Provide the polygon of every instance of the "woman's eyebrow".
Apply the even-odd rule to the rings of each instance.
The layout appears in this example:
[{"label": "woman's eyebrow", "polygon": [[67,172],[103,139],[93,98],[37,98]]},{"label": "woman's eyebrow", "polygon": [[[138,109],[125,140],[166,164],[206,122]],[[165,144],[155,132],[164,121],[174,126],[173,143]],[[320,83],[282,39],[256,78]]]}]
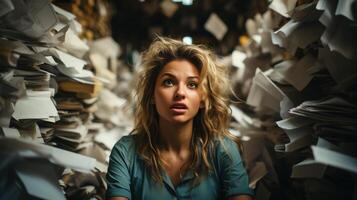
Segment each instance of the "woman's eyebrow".
[{"label": "woman's eyebrow", "polygon": [[[174,78],[176,78],[176,76],[171,73],[167,72],[166,72],[162,74],[161,74],[159,78],[167,76]],[[191,80],[192,79],[199,79],[199,76],[189,76],[186,78]]]},{"label": "woman's eyebrow", "polygon": [[186,78],[188,79],[199,79],[199,76],[190,76],[188,77]]},{"label": "woman's eyebrow", "polygon": [[160,78],[166,76],[167,76],[171,77],[176,78],[176,76],[170,73],[166,72],[162,74],[161,73]]}]

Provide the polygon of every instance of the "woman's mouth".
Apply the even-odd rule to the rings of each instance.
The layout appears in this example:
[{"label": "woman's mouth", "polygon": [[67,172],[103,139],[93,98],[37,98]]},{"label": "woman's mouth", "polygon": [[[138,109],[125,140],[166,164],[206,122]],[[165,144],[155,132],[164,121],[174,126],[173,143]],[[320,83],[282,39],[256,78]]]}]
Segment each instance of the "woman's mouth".
[{"label": "woman's mouth", "polygon": [[170,110],[174,112],[175,113],[180,114],[185,112],[189,109],[188,108],[185,104],[180,103],[176,103],[170,106]]}]

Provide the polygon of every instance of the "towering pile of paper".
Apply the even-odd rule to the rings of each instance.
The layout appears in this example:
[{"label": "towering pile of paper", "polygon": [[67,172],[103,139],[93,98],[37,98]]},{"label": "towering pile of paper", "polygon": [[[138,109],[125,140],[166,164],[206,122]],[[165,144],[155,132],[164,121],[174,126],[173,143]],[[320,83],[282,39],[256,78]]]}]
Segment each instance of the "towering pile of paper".
[{"label": "towering pile of paper", "polygon": [[355,175],[357,171],[357,98],[357,76],[356,59],[357,39],[352,36],[357,35],[355,1],[341,1],[325,0],[306,1],[292,0],[287,1],[273,0],[268,11],[262,15],[258,14],[246,22],[248,37],[241,37],[241,44],[232,54],[232,64],[235,68],[235,73],[232,77],[234,85],[238,94],[250,106],[238,104],[234,106],[232,127],[242,138],[245,149],[244,153],[251,180],[251,185],[256,187],[256,199],[352,199],[356,197],[357,191]]},{"label": "towering pile of paper", "polygon": [[[1,127],[0,148],[1,156],[0,173],[3,178],[0,185],[2,193],[0,199],[7,199],[15,197],[49,199],[89,199],[96,197],[103,200],[106,187],[104,179],[107,165],[106,161],[111,148],[106,143],[115,141],[123,135],[128,133],[131,124],[130,111],[123,111],[127,96],[120,97],[112,91],[116,83],[119,64],[117,58],[120,53],[120,46],[108,36],[107,25],[101,25],[102,30],[87,37],[91,33],[85,32],[75,15],[53,4],[47,0],[30,1],[18,0],[8,0],[0,2],[0,123]],[[106,8],[106,4],[102,3],[102,13]],[[85,35],[90,41],[80,38]],[[17,189],[17,185],[25,186]],[[14,176],[19,177],[15,181]],[[59,5],[66,7],[63,3]]]}]

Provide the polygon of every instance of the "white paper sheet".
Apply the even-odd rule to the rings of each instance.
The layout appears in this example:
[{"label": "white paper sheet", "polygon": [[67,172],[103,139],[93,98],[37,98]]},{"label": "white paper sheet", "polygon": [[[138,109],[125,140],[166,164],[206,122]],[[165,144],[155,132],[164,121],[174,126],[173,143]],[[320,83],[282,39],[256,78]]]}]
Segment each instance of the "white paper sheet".
[{"label": "white paper sheet", "polygon": [[121,52],[120,46],[110,37],[103,37],[105,38],[101,38],[94,41],[90,44],[90,51],[93,52],[101,54],[107,57],[108,58],[117,58],[118,54],[119,56]]},{"label": "white paper sheet", "polygon": [[[41,91],[39,92],[32,92],[27,96],[18,100],[15,105],[14,112],[12,116],[16,119],[18,120],[23,119],[42,119],[58,117],[58,113],[56,108],[51,99],[52,98],[46,95],[51,95],[50,92],[45,91]],[[41,109],[38,109],[38,105],[41,105]],[[37,93],[37,95],[33,94]]]},{"label": "white paper sheet", "polygon": [[244,68],[245,66],[244,62],[243,62],[247,57],[246,53],[243,52],[238,50],[234,50],[232,53],[232,65],[235,67],[240,68]]},{"label": "white paper sheet", "polygon": [[273,0],[271,4],[270,3],[269,8],[273,10],[283,16],[287,18],[290,17],[288,13],[290,11],[294,9],[296,4],[297,0]]},{"label": "white paper sheet", "polygon": [[335,10],[335,15],[342,15],[346,17],[352,21],[356,21],[355,20],[352,10],[353,12],[353,4],[357,2],[354,0],[339,0],[337,4],[336,11]]},{"label": "white paper sheet", "polygon": [[87,62],[81,59],[75,57],[71,55],[57,49],[53,48],[49,50],[52,54],[54,56],[60,60],[66,67],[70,68],[74,68],[78,73],[82,72],[83,68],[87,63]]},{"label": "white paper sheet", "polygon": [[[51,6],[49,1],[45,0],[27,1],[20,0],[16,2],[15,9],[3,17],[2,24],[9,29],[18,32],[13,36],[21,38],[21,35],[25,35],[26,37],[39,39],[42,36],[56,24],[58,20],[52,7]],[[16,34],[21,33],[18,35]]]},{"label": "white paper sheet", "polygon": [[104,144],[108,149],[112,149],[117,141],[122,137],[129,134],[130,130],[126,130],[121,128],[113,128],[115,129],[107,130],[102,130],[96,135],[94,140],[99,143]]},{"label": "white paper sheet", "polygon": [[254,78],[253,79],[253,84],[251,89],[247,98],[247,103],[258,108],[262,106],[268,108],[269,108],[277,112],[281,111],[280,110],[280,101],[284,98],[285,94],[263,73],[259,68],[257,68],[257,72]]},{"label": "white paper sheet", "polygon": [[22,136],[20,134],[18,130],[18,129],[13,128],[1,127],[2,130],[6,138],[7,137],[14,138],[18,138]]},{"label": "white paper sheet", "polygon": [[212,13],[209,17],[204,26],[206,30],[213,34],[218,40],[222,40],[224,36],[228,30],[228,29],[224,22],[220,19],[218,15],[214,13]]},{"label": "white paper sheet", "polygon": [[284,61],[280,63],[275,66],[276,70],[283,76],[285,80],[295,87],[297,90],[301,91],[309,84],[313,77],[312,75],[308,73],[309,68],[313,66],[316,62],[316,58],[310,54],[308,54],[301,59],[297,61],[296,60],[288,61]]},{"label": "white paper sheet", "polygon": [[318,162],[328,165],[338,168],[342,169],[355,173],[357,173],[357,158],[355,158],[350,156],[320,147],[316,146],[312,146],[313,156],[314,154],[314,159]]},{"label": "white paper sheet", "polygon": [[292,171],[291,178],[315,178],[319,179],[323,177],[327,168],[327,166],[317,162],[317,161],[309,159],[307,160],[305,160],[293,166]]},{"label": "white paper sheet", "polygon": [[311,126],[309,126],[309,125],[314,122],[309,119],[300,117],[291,117],[293,118],[286,119],[276,122],[279,127],[283,129],[291,141],[287,144],[277,145],[275,149],[276,151],[291,152],[307,146],[311,144],[312,142],[312,135],[314,131],[313,130]]},{"label": "white paper sheet", "polygon": [[78,37],[76,33],[70,29],[68,29],[65,35],[65,41],[60,45],[63,47],[70,53],[80,58],[82,58],[86,53],[89,49],[88,45],[82,40]]},{"label": "white paper sheet", "polygon": [[66,199],[60,187],[59,187],[57,178],[55,174],[55,171],[51,165],[47,165],[51,163],[35,162],[27,163],[16,167],[16,173],[21,181],[25,187],[27,193],[34,197],[42,199],[53,199],[64,200]]},{"label": "white paper sheet", "polygon": [[[84,172],[88,172],[94,169],[95,165],[96,159],[61,149],[43,144],[40,144],[26,140],[22,140],[5,138],[0,138],[0,148],[13,151],[18,151],[20,155],[26,156],[27,155],[31,155],[37,157],[39,156],[47,158],[53,163],[79,171]],[[28,154],[29,151],[35,152],[31,154]]]}]

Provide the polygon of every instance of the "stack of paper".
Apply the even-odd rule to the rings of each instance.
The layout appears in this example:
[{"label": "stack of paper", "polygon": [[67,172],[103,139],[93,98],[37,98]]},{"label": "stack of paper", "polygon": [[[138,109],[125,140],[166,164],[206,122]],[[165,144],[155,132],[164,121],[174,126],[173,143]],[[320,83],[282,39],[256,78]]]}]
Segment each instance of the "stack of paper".
[{"label": "stack of paper", "polygon": [[[274,166],[275,156],[272,152],[272,146],[289,142],[289,138],[285,138],[285,133],[280,129],[276,127],[274,120],[279,116],[283,100],[289,101],[289,98],[275,81],[274,83],[270,77],[273,72],[272,67],[272,63],[280,62],[283,58],[283,48],[273,44],[271,37],[272,30],[277,28],[277,25],[281,23],[282,17],[269,10],[263,14],[256,14],[254,18],[247,21],[246,26],[249,38],[245,38],[241,37],[241,45],[231,55],[235,73],[232,76],[234,86],[238,92],[238,100],[245,99],[247,104],[239,104],[231,106],[233,119],[230,131],[241,139],[243,146],[243,152],[242,157],[250,177],[250,187],[255,189],[257,196],[261,199],[269,199],[274,187],[279,185],[279,173]],[[268,115],[273,118],[267,118]]]},{"label": "stack of paper", "polygon": [[[22,191],[21,197],[27,194],[31,197],[46,199],[46,198],[61,199],[65,199],[63,192],[58,183],[58,178],[55,170],[53,164],[85,172],[88,172],[94,169],[96,161],[95,159],[56,148],[50,146],[17,139],[0,138],[0,149],[2,153],[1,156],[2,160],[7,160],[1,166],[1,171],[2,177],[7,178],[15,173],[19,178],[16,182],[8,180],[7,185],[19,184],[19,180],[23,185],[26,192]],[[10,191],[3,190],[2,197],[6,196]]]},{"label": "stack of paper", "polygon": [[305,101],[300,105],[294,108],[289,111],[293,114],[321,121],[327,122],[331,122],[348,125],[353,125],[357,123],[357,105],[350,102],[340,97],[332,97],[313,101]]},{"label": "stack of paper", "polygon": [[[249,38],[241,38],[241,44],[232,54],[232,59],[235,69],[234,85],[240,96],[254,109],[239,104],[240,109],[232,108],[234,121],[231,126],[241,138],[245,148],[244,158],[252,181],[251,186],[255,186],[258,199],[268,199],[276,194],[279,198],[283,192],[286,199],[304,199],[308,197],[315,199],[337,199],[335,194],[343,194],[344,198],[351,199],[356,193],[356,187],[347,188],[341,182],[355,184],[351,174],[356,174],[357,140],[357,115],[357,93],[355,89],[357,85],[356,56],[357,43],[355,38],[356,32],[355,1],[329,0],[299,1],[292,0],[273,0],[269,6],[271,10],[260,17],[255,17],[246,21],[246,27]],[[257,153],[259,149],[266,149],[270,152],[275,150],[276,154],[271,156],[273,163],[273,170],[269,168],[267,162],[261,163],[263,153]],[[283,182],[273,181],[269,178],[269,174],[276,172]],[[269,125],[269,121],[275,121],[277,131]],[[258,138],[264,136],[266,143],[260,142]],[[296,184],[302,186],[299,190],[292,185]],[[296,197],[295,193],[301,193],[302,197]],[[273,187],[273,183],[277,184],[279,188]],[[262,55],[268,55],[264,61]]]},{"label": "stack of paper", "polygon": [[13,1],[7,0],[7,7],[1,9],[2,13],[1,17],[2,25],[0,33],[9,37],[13,37],[23,39],[37,39],[41,37],[47,33],[57,22],[57,18],[51,4],[48,0],[42,0],[34,2],[20,1]]},{"label": "stack of paper", "polygon": [[310,54],[308,54],[299,60],[295,60],[295,59],[283,61],[279,63],[274,66],[274,75],[270,76],[273,80],[282,84],[286,82],[291,85],[295,87],[297,90],[301,91],[309,84],[313,77],[313,75],[310,71],[312,67],[316,64],[316,58]]},{"label": "stack of paper", "polygon": [[305,118],[299,117],[294,117],[287,119],[276,122],[279,127],[283,129],[288,136],[289,138],[289,143],[285,144],[279,144],[275,146],[275,151],[290,152],[295,151],[301,148],[307,147],[311,145],[312,141],[312,136],[313,130],[311,126],[311,124],[314,122],[310,120]]},{"label": "stack of paper", "polygon": [[357,45],[357,41],[354,36],[357,32],[356,26],[355,25],[356,21],[352,15],[353,5],[352,1],[347,2],[343,1],[338,1],[337,6],[335,6],[335,2],[322,2],[320,0],[316,6],[316,9],[323,11],[323,13],[319,19],[319,20],[326,28],[321,37],[321,40],[324,45],[328,46],[331,51],[335,51],[341,54],[345,57],[349,59],[356,59],[356,51],[355,46]]},{"label": "stack of paper", "polygon": [[[118,62],[118,57],[121,51],[119,46],[109,35],[109,30],[107,24],[102,24],[108,21],[107,5],[100,1],[95,5],[90,2],[79,2],[88,6],[84,6],[76,2],[66,8],[76,8],[76,14],[85,7],[87,13],[89,8],[94,9],[88,17],[79,12],[81,20],[86,26],[82,28],[75,15],[53,4],[47,0],[31,1],[17,0],[7,0],[0,3],[0,77],[0,130],[1,156],[2,160],[15,159],[17,167],[13,167],[12,162],[3,162],[0,169],[14,169],[10,174],[16,174],[17,180],[4,179],[6,187],[10,189],[17,185],[23,185],[21,193],[0,195],[0,199],[16,198],[16,194],[24,198],[53,199],[64,199],[64,192],[67,198],[76,199],[88,199],[97,196],[104,197],[106,187],[104,178],[107,166],[107,159],[112,146],[105,146],[106,140],[117,141],[122,136],[129,133],[128,127],[132,125],[131,110],[124,111],[123,105],[131,92],[128,82],[132,77],[132,73],[123,73],[117,76],[120,71],[125,72],[125,67]],[[126,82],[124,88],[129,91],[115,91],[124,94],[122,99],[113,92],[118,77],[122,78],[122,82]],[[64,167],[53,173],[53,164]],[[95,141],[96,136],[101,134],[104,139]],[[66,173],[69,168],[74,169],[73,173]],[[78,185],[80,177],[84,177],[84,181]],[[88,179],[98,179],[98,181],[87,182]],[[64,169],[63,177],[57,176]],[[62,189],[57,185],[59,179]],[[95,24],[93,19],[101,21]],[[6,138],[16,138],[19,140],[11,140]],[[83,171],[88,174],[82,174],[77,171]],[[93,18],[96,13],[101,16]],[[82,40],[84,35],[88,40]],[[101,94],[103,86],[105,92]],[[97,114],[99,106],[101,110]],[[123,66],[124,70],[118,68]],[[100,7],[99,11],[96,6]]]},{"label": "stack of paper", "polygon": [[127,101],[123,98],[117,96],[112,92],[110,90],[104,89],[101,93],[99,97],[98,107],[100,108],[95,112],[96,116],[103,121],[110,122],[118,126],[126,127],[132,125],[132,119],[127,117],[131,115],[130,114],[131,110],[127,108],[129,105]]},{"label": "stack of paper", "polygon": [[247,99],[247,103],[255,107],[260,111],[265,111],[269,112],[270,111],[279,112],[280,108],[280,102],[284,98],[285,94],[262,72],[258,69],[257,68],[257,73],[253,79],[253,83],[248,96]]},{"label": "stack of paper", "polygon": [[[63,12],[65,15],[65,19],[70,20],[70,27],[77,33],[79,33],[80,38],[84,38],[88,41],[92,41],[100,38],[104,38],[111,35],[111,31],[110,22],[112,14],[113,5],[106,1],[100,0],[96,0],[94,1],[79,1],[75,2],[71,1],[61,1],[57,3],[61,8],[65,8],[68,12]],[[75,18],[78,20],[71,20]],[[78,46],[78,44],[75,45]]]},{"label": "stack of paper", "polygon": [[[58,34],[50,32],[59,20],[50,2],[42,0],[37,2],[15,1],[6,1],[6,5],[12,9],[6,10],[1,10],[5,12],[0,18],[2,22],[0,28],[1,57],[0,62],[3,68],[0,77],[1,93],[0,98],[4,100],[3,106],[0,110],[1,125],[4,134],[10,130],[17,131],[21,137],[34,139],[36,141],[43,143],[39,138],[41,134],[39,123],[53,123],[59,119],[58,113],[53,98],[56,90],[50,81],[54,82],[54,74],[41,69],[41,65],[54,62],[52,57],[38,52],[37,49],[47,45],[48,46],[56,45],[60,41]],[[38,105],[42,105],[42,109],[38,109]],[[12,124],[10,118],[14,119]]]},{"label": "stack of paper", "polygon": [[93,41],[90,45],[89,59],[96,71],[96,76],[100,78],[106,79],[105,86],[108,88],[112,89],[117,85],[116,75],[118,71],[118,66],[117,57],[121,54],[120,46],[110,37],[104,37],[106,38],[101,38]]},{"label": "stack of paper", "polygon": [[306,48],[310,44],[318,40],[323,32],[324,28],[319,22],[314,21],[312,22],[296,21],[292,19],[278,30],[272,34],[272,42],[277,45],[286,49],[289,53],[294,54],[298,48]]},{"label": "stack of paper", "polygon": [[[234,122],[231,122],[231,127],[230,132],[236,136],[241,138],[241,142],[243,147],[242,158],[248,171],[250,183],[249,186],[257,191],[261,191],[265,184],[270,184],[279,185],[278,175],[280,173],[274,167],[274,155],[270,153],[271,151],[270,147],[272,142],[277,143],[284,143],[286,139],[280,138],[284,133],[274,126],[274,121],[270,120],[262,120],[259,115],[255,114],[253,111],[247,112],[250,108],[241,104],[236,106],[231,105],[232,115]],[[266,193],[258,195],[266,196],[270,192],[264,190]]]}]

